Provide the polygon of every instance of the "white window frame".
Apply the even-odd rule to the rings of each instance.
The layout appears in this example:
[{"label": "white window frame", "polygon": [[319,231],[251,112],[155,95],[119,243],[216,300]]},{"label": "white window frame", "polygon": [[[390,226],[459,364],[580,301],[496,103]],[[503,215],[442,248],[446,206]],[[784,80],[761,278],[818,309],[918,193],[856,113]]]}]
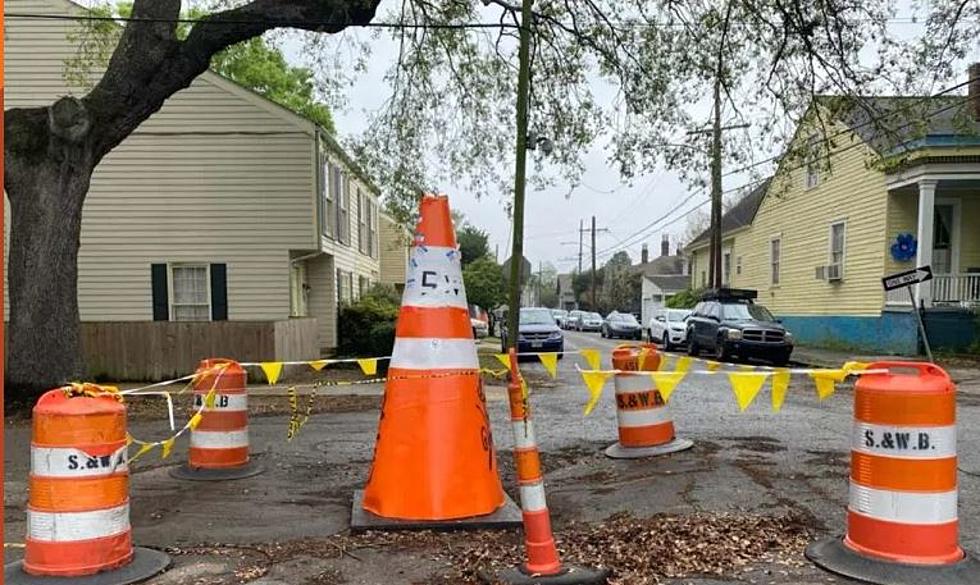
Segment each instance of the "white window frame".
[{"label": "white window frame", "polygon": [[363,254],[367,255],[367,246],[369,213],[368,206],[369,201],[367,195],[357,186],[356,188],[358,208],[358,250]]},{"label": "white window frame", "polygon": [[831,222],[828,228],[828,266],[834,265],[834,252],[833,248],[834,242],[834,228],[837,226],[843,226],[843,233],[839,266],[839,278],[843,280],[845,273],[844,269],[846,262],[847,236],[847,218],[836,220]]},{"label": "white window frame", "polygon": [[[722,251],[722,282],[723,286],[731,287],[733,279],[733,254],[730,248]],[[727,266],[726,263],[726,257],[727,259]]]},{"label": "white window frame", "polygon": [[820,184],[819,151],[819,139],[818,135],[814,134],[808,137],[806,143],[806,147],[804,171],[804,189],[809,190],[815,188]]},{"label": "white window frame", "polygon": [[322,203],[325,207],[322,218],[325,223],[321,229],[321,233],[331,238],[336,238],[334,227],[336,210],[333,204],[333,176],[332,172],[333,164],[328,157],[324,157],[321,167],[324,178],[323,181],[323,188]]},{"label": "white window frame", "polygon": [[[193,306],[198,307],[203,306],[207,306],[207,317],[206,321],[212,321],[213,310],[212,303],[210,264],[202,262],[179,262],[177,263],[167,263],[168,299],[169,321],[179,321],[176,317],[176,307]],[[203,268],[205,272],[205,303],[175,303],[175,297],[174,274],[174,268]],[[206,320],[180,320],[180,322],[203,322]]]},{"label": "white window frame", "polygon": [[351,241],[350,234],[351,228],[350,221],[349,186],[347,174],[341,166],[336,164],[332,166],[336,171],[335,176],[336,191],[332,192],[336,202],[334,223],[336,228],[335,240],[343,244],[350,245]]},{"label": "white window frame", "polygon": [[[782,241],[782,233],[773,235],[769,239],[768,257],[769,257],[768,267],[770,286],[777,287],[781,285],[781,270],[783,254]],[[775,260],[773,252],[773,244],[778,242],[779,255],[778,262]]]},{"label": "white window frame", "polygon": [[379,242],[380,238],[379,229],[379,207],[377,202],[369,198],[369,208],[370,212],[369,219],[369,226],[370,240],[369,253],[372,258],[377,259],[379,256]]}]

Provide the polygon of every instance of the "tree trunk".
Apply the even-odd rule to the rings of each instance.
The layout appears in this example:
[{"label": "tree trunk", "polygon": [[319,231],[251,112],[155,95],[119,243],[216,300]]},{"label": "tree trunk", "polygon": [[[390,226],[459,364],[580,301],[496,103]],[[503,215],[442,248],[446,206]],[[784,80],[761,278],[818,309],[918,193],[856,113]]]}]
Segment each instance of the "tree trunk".
[{"label": "tree trunk", "polygon": [[27,402],[42,392],[83,376],[84,368],[81,358],[79,311],[77,303],[77,259],[80,242],[81,210],[94,166],[88,134],[87,114],[77,101],[67,98],[50,107],[37,110],[11,110],[6,113],[7,140],[21,147],[16,155],[7,155],[5,184],[11,211],[8,269],[9,327],[7,331],[5,380],[9,399],[16,402]]}]

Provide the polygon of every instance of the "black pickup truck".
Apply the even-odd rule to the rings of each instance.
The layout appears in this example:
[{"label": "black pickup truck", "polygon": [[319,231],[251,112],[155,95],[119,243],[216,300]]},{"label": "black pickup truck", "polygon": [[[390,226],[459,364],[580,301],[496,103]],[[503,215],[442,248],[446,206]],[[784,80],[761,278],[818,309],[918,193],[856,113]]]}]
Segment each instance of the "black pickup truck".
[{"label": "black pickup truck", "polygon": [[762,359],[781,366],[787,364],[793,350],[793,337],[777,319],[764,307],[754,303],[757,291],[741,289],[714,289],[705,292],[687,320],[687,334],[688,352],[692,357],[708,351],[717,360],[727,360],[733,357]]}]

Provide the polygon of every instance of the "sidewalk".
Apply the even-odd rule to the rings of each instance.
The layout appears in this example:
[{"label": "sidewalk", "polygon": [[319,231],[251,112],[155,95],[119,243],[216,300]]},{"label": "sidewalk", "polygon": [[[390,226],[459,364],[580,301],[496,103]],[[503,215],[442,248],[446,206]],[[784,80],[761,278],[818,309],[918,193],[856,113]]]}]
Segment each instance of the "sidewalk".
[{"label": "sidewalk", "polygon": [[[879,361],[927,361],[923,356],[867,355],[835,350],[802,346],[797,346],[792,355],[792,360],[808,367],[837,367],[848,361],[874,362]],[[960,390],[980,393],[980,355],[973,359],[969,357],[945,357],[939,356],[936,361],[937,365],[946,370],[958,385]]]}]

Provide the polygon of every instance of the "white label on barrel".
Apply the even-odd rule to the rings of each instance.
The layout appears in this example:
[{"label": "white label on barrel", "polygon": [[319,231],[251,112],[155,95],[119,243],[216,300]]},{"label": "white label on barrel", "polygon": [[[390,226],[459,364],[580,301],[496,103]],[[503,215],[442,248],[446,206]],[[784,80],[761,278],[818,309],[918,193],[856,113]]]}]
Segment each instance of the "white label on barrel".
[{"label": "white label on barrel", "polygon": [[91,455],[79,449],[31,446],[31,473],[40,477],[52,477],[85,478],[111,475],[127,471],[127,446],[122,446],[112,453],[101,455]]},{"label": "white label on barrel", "polygon": [[[212,408],[207,408],[204,410],[241,411],[247,410],[247,393],[225,394],[218,394],[216,393],[214,397],[214,404]],[[194,394],[194,408],[201,408],[206,394]]]},{"label": "white label on barrel", "polygon": [[956,426],[923,427],[879,425],[855,421],[852,433],[852,449],[874,455],[908,458],[944,458],[956,456]]},{"label": "white label on barrel", "polygon": [[466,296],[462,278],[460,252],[454,248],[438,246],[418,246],[413,247],[409,263],[409,269],[403,297],[403,306],[432,307],[450,307],[467,308]]}]

